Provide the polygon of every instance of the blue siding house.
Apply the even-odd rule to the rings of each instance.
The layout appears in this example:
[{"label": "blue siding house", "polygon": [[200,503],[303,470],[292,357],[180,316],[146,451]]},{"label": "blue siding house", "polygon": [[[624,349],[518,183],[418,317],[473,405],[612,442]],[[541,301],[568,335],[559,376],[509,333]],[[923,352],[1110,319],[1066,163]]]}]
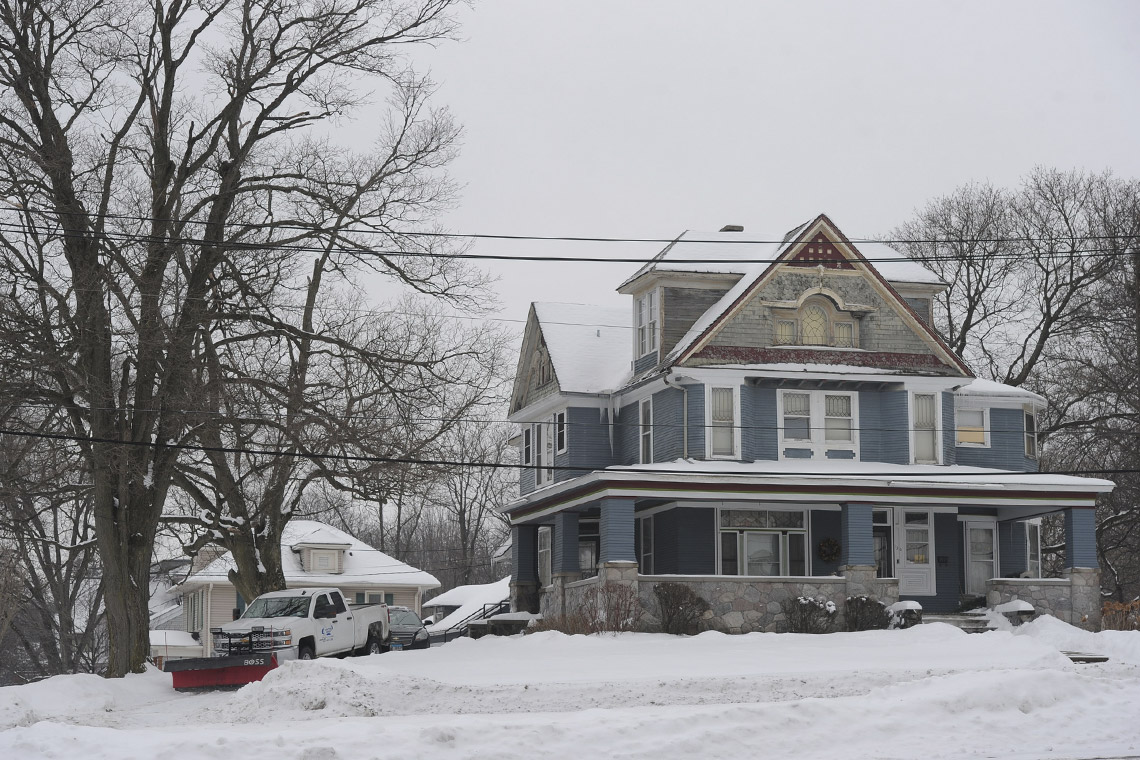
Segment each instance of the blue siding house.
[{"label": "blue siding house", "polygon": [[[842,610],[847,596],[867,593],[887,603],[909,599],[932,613],[1020,599],[1075,624],[1098,627],[1100,599],[1092,513],[1097,496],[1111,489],[1110,481],[1038,473],[1037,420],[1045,399],[1027,390],[978,379],[931,327],[933,298],[947,286],[933,274],[882,243],[852,244],[827,216],[823,215],[789,232],[779,244],[750,239],[734,226],[715,233],[683,234],[617,288],[631,303],[618,309],[572,304],[532,304],[511,399],[510,420],[519,426],[521,497],[501,508],[511,521],[514,552],[512,599],[515,609],[563,615],[599,584],[627,584],[651,607],[652,589],[661,582],[685,583],[709,601],[714,625],[732,632],[779,630],[785,625],[780,601],[801,594],[829,597]],[[1041,578],[1040,517],[1064,512],[1066,569],[1060,578]]]}]

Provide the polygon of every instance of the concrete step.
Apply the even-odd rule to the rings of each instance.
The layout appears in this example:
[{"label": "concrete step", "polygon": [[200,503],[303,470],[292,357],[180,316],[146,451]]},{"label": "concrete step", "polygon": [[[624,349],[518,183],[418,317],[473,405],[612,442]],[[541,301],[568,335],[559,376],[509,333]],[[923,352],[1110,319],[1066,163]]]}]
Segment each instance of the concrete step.
[{"label": "concrete step", "polygon": [[969,611],[961,613],[924,613],[922,622],[926,624],[939,622],[953,625],[968,633],[979,633],[997,629],[988,622],[985,611]]}]

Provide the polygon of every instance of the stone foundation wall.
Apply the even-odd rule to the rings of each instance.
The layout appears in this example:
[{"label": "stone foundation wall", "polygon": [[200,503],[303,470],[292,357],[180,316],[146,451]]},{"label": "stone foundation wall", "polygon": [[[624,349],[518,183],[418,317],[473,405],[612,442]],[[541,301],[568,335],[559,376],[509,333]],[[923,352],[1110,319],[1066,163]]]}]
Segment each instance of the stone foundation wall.
[{"label": "stone foundation wall", "polygon": [[987,606],[992,607],[1014,600],[1022,600],[1032,605],[1038,614],[1049,614],[1065,622],[1093,631],[1099,630],[1101,613],[1099,569],[1067,569],[1063,578],[991,579],[987,584]]},{"label": "stone foundation wall", "polygon": [[639,580],[639,596],[649,618],[657,614],[657,603],[652,590],[660,583],[679,583],[688,587],[710,604],[711,610],[705,614],[704,623],[710,627],[728,633],[771,632],[783,632],[787,630],[787,623],[782,604],[785,600],[801,596],[825,599],[834,602],[837,608],[836,630],[843,630],[844,624],[843,612],[847,593],[846,578],[831,576],[764,580],[736,580],[719,577],[683,576],[642,576]]},{"label": "stone foundation wall", "polygon": [[661,583],[678,583],[688,587],[708,602],[711,608],[704,620],[706,627],[730,633],[767,632],[783,632],[788,629],[783,607],[784,601],[801,596],[832,601],[837,607],[835,630],[845,630],[845,601],[848,596],[867,595],[889,605],[899,600],[898,579],[876,579],[874,566],[854,566],[842,568],[848,575],[761,579],[755,578],[739,579],[721,576],[639,576],[636,563],[609,563],[601,568],[598,576],[579,580],[572,575],[555,576],[541,595],[540,610],[545,617],[556,617],[580,608],[584,597],[603,584],[628,586],[636,592],[644,610],[643,626],[652,631],[659,623],[655,587]]}]

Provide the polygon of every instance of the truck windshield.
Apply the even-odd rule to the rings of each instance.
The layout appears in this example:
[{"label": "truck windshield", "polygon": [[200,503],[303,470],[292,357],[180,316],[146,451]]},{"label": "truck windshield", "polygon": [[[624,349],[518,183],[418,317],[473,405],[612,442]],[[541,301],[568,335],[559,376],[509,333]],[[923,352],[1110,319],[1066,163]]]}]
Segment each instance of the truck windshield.
[{"label": "truck windshield", "polygon": [[303,597],[283,597],[259,598],[250,603],[241,617],[245,619],[250,618],[301,617],[307,617],[309,604],[311,597],[305,596]]}]

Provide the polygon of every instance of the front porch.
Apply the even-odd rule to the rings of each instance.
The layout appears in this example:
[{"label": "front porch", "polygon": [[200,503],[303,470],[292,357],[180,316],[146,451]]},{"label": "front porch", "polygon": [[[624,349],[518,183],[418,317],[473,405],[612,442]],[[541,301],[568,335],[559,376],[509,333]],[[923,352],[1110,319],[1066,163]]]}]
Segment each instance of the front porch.
[{"label": "front porch", "polygon": [[520,521],[513,528],[514,574],[512,578],[512,608],[556,617],[578,609],[587,594],[604,585],[621,585],[640,600],[650,625],[657,613],[654,590],[660,583],[682,583],[708,603],[707,626],[733,633],[787,630],[784,602],[801,596],[834,602],[841,630],[848,597],[867,595],[888,605],[901,600],[917,601],[926,612],[954,612],[965,595],[984,597],[991,606],[1020,598],[1042,612],[1090,629],[1099,629],[1099,585],[1091,507],[1062,506],[1066,519],[1066,568],[1062,578],[1039,578],[1041,563],[1033,519],[1042,513],[1041,505],[966,506],[859,502],[799,502],[603,497],[528,523]]}]

